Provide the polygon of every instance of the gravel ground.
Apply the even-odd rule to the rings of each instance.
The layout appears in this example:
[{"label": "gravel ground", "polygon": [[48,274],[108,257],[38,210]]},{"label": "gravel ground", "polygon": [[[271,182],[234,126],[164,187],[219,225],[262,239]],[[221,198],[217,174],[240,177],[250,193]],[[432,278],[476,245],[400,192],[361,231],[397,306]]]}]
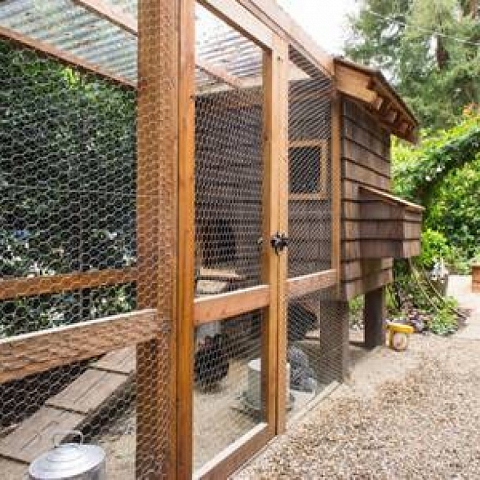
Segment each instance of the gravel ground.
[{"label": "gravel ground", "polygon": [[[233,478],[240,479],[313,479],[317,478],[348,479],[480,479],[480,339],[461,338],[461,333],[445,339],[426,334],[413,336],[408,351],[399,354],[385,348],[377,349],[354,366],[350,382],[341,386],[328,398],[297,423],[283,436],[276,440],[248,466]],[[474,326],[480,324],[480,295],[478,295],[470,323]],[[468,296],[468,306],[472,308],[472,297]]]}]

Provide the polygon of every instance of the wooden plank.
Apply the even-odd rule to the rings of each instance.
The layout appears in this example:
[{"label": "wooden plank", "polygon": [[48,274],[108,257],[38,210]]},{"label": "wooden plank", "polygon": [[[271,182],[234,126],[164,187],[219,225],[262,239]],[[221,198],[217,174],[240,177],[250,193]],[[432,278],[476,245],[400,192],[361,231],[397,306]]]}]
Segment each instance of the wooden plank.
[{"label": "wooden plank", "polygon": [[362,199],[378,199],[382,201],[396,205],[402,206],[406,209],[416,212],[422,212],[426,209],[420,205],[414,203],[393,195],[393,194],[383,191],[381,189],[368,186],[361,186],[361,195]]},{"label": "wooden plank", "polygon": [[257,309],[263,308],[268,306],[270,302],[271,288],[266,284],[246,289],[215,295],[211,295],[194,299],[194,325],[196,326],[221,320],[244,314]]},{"label": "wooden plank", "polygon": [[55,367],[94,357],[110,351],[143,342],[161,334],[161,326],[157,319],[155,311],[150,309],[107,317],[69,326],[59,327],[0,340],[0,383],[24,377],[31,374],[49,370]]},{"label": "wooden plank", "polygon": [[391,185],[390,178],[356,164],[345,159],[342,166],[344,179],[356,182],[365,185],[380,188],[378,189],[389,190]]},{"label": "wooden plank", "polygon": [[351,282],[347,282],[342,285],[343,293],[343,298],[346,300],[350,300],[359,295],[367,293],[369,291],[379,288],[393,282],[393,274],[391,269],[388,269],[370,276]]},{"label": "wooden plank", "polygon": [[94,363],[91,367],[99,370],[103,370],[116,373],[121,373],[127,376],[136,371],[136,351],[134,347],[126,347],[126,348],[110,352],[105,355],[98,361]]},{"label": "wooden plank", "polygon": [[357,70],[352,69],[344,65],[336,63],[335,68],[336,88],[342,93],[350,97],[352,97],[368,104],[373,104],[377,97],[377,93],[369,89],[370,81],[370,76]]},{"label": "wooden plank", "polygon": [[[282,38],[275,35],[273,56],[271,60],[271,75],[267,69],[264,80],[271,82],[269,100],[271,107],[266,113],[265,122],[269,128],[266,137],[271,139],[271,150],[266,152],[266,162],[270,169],[269,174],[270,181],[276,183],[270,187],[270,219],[266,220],[265,231],[269,236],[277,230],[289,236],[289,213],[288,148],[289,70],[289,44]],[[274,357],[274,362],[267,358],[261,362],[267,362],[268,368],[264,376],[264,391],[268,397],[266,418],[270,425],[271,433],[280,434],[286,430],[287,354],[287,299],[288,249],[277,255],[271,247],[265,254],[269,256],[269,283],[276,292],[276,298],[271,298],[269,321],[269,332],[265,339],[264,357]]]},{"label": "wooden plank", "polygon": [[76,290],[134,282],[137,277],[137,269],[133,268],[122,269],[94,270],[85,272],[50,276],[19,278],[4,280],[0,280],[0,300],[4,300],[19,297],[23,297],[72,291]]},{"label": "wooden plank", "polygon": [[53,436],[55,433],[58,441],[65,437],[65,432],[71,431],[77,428],[84,420],[84,416],[77,413],[66,411],[48,407],[42,407],[27,420],[22,422],[10,435],[0,439],[0,455],[22,462],[30,463],[42,453],[51,449]]},{"label": "wooden plank", "polygon": [[176,334],[176,304],[177,206],[178,79],[179,1],[142,0],[138,5],[138,70],[139,86],[137,106],[137,263],[139,274],[137,285],[137,304],[142,308],[150,307],[156,310],[159,320],[163,319],[170,329],[169,334],[157,335],[154,341],[145,342],[137,346],[136,401],[137,430],[136,435],[136,478],[146,478],[154,472],[157,477],[176,478],[176,357],[177,353]]},{"label": "wooden plank", "polygon": [[224,479],[228,478],[244,463],[251,458],[268,442],[271,437],[268,424],[264,423],[260,423],[228,447],[222,452],[202,467],[194,476],[195,479],[212,480]]},{"label": "wooden plank", "polygon": [[4,27],[0,26],[0,37],[11,41],[23,47],[29,48],[42,55],[53,58],[64,64],[78,68],[88,73],[92,73],[122,86],[135,89],[136,83],[122,77],[120,77],[103,69],[96,65],[89,63],[74,55],[64,51],[62,51],[46,42],[34,39]]},{"label": "wooden plank", "polygon": [[77,413],[87,416],[97,410],[107,401],[112,397],[116,391],[126,384],[128,380],[128,376],[121,374],[91,369],[87,369],[86,371],[55,396],[50,398],[44,405]]},{"label": "wooden plank", "polygon": [[234,0],[199,0],[200,3],[217,15],[228,24],[243,34],[255,43],[269,50],[273,49],[273,32],[264,23],[260,21],[238,2]]},{"label": "wooden plank", "polygon": [[342,281],[350,281],[359,279],[370,275],[376,272],[379,272],[386,269],[392,268],[393,264],[393,260],[390,258],[385,258],[381,259],[360,259],[342,263],[341,272],[342,270]]},{"label": "wooden plank", "polygon": [[179,3],[179,44],[178,137],[179,142],[178,161],[178,188],[177,249],[178,253],[177,268],[177,386],[176,398],[177,406],[176,436],[177,440],[177,465],[176,478],[183,479],[192,478],[193,470],[193,411],[194,319],[195,230],[195,56],[195,0],[184,0]]},{"label": "wooden plank", "polygon": [[282,36],[289,41],[293,51],[304,57],[325,75],[331,78],[334,74],[333,57],[320,47],[287,13],[271,0],[237,0],[271,29],[277,35]]},{"label": "wooden plank", "polygon": [[137,22],[136,18],[126,12],[122,9],[115,6],[108,2],[101,0],[73,0],[73,2],[100,17],[134,35],[137,35]]},{"label": "wooden plank", "polygon": [[366,147],[347,138],[343,138],[343,158],[357,164],[376,172],[386,177],[390,178],[391,174],[391,168],[390,163],[382,156],[367,149]]},{"label": "wooden plank", "polygon": [[[331,231],[331,256],[331,268],[337,272],[340,272],[341,256],[341,228],[342,206],[341,175],[341,165],[342,145],[341,134],[343,127],[343,122],[341,114],[341,100],[337,94],[332,101],[331,112],[331,202],[332,206]],[[337,285],[336,294],[339,295],[340,291],[340,275],[336,276]]]},{"label": "wooden plank", "polygon": [[333,269],[288,279],[288,298],[289,300],[333,286],[338,282],[337,271]]}]

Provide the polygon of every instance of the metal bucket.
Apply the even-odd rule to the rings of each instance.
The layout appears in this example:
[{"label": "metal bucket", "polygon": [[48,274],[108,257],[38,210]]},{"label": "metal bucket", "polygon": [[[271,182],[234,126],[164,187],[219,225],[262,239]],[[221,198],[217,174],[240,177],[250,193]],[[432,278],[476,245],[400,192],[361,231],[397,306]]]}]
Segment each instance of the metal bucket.
[{"label": "metal bucket", "polygon": [[[38,457],[30,464],[29,471],[29,479],[34,480],[106,480],[106,456],[104,451],[101,447],[93,445],[83,444],[83,434],[77,430],[70,432],[62,432],[55,434],[53,438],[54,448]],[[64,435],[66,433],[80,437],[79,443],[58,443],[54,440],[60,433]]]}]

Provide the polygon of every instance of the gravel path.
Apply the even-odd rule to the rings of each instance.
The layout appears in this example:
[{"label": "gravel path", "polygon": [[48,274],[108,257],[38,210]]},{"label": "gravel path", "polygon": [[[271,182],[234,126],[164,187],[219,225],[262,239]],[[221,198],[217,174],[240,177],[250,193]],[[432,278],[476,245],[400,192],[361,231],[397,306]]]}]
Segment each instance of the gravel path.
[{"label": "gravel path", "polygon": [[[236,479],[268,479],[272,478],[297,479],[476,479],[480,478],[480,339],[464,338],[461,333],[449,338],[441,338],[430,335],[417,335],[413,337],[408,350],[402,353],[397,353],[385,348],[375,350],[354,367],[350,383],[340,386],[332,395],[290,428],[287,434],[276,440],[247,467],[236,475]],[[451,279],[452,289],[463,305],[475,309],[466,329],[480,326],[480,295],[469,296],[466,279]]]}]

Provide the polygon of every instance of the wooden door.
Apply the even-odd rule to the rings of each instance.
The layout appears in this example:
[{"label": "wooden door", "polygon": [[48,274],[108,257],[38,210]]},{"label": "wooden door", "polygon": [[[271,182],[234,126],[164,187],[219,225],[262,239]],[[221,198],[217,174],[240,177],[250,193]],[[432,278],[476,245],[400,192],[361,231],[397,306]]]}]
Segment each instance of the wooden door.
[{"label": "wooden door", "polygon": [[280,173],[286,162],[286,102],[272,100],[285,98],[286,85],[287,45],[236,1],[212,1],[199,3],[192,1],[182,2],[180,56],[179,217],[178,317],[177,402],[178,477],[224,478],[275,435],[277,410],[279,301],[281,260],[285,253],[272,248],[271,240],[280,229]]}]

